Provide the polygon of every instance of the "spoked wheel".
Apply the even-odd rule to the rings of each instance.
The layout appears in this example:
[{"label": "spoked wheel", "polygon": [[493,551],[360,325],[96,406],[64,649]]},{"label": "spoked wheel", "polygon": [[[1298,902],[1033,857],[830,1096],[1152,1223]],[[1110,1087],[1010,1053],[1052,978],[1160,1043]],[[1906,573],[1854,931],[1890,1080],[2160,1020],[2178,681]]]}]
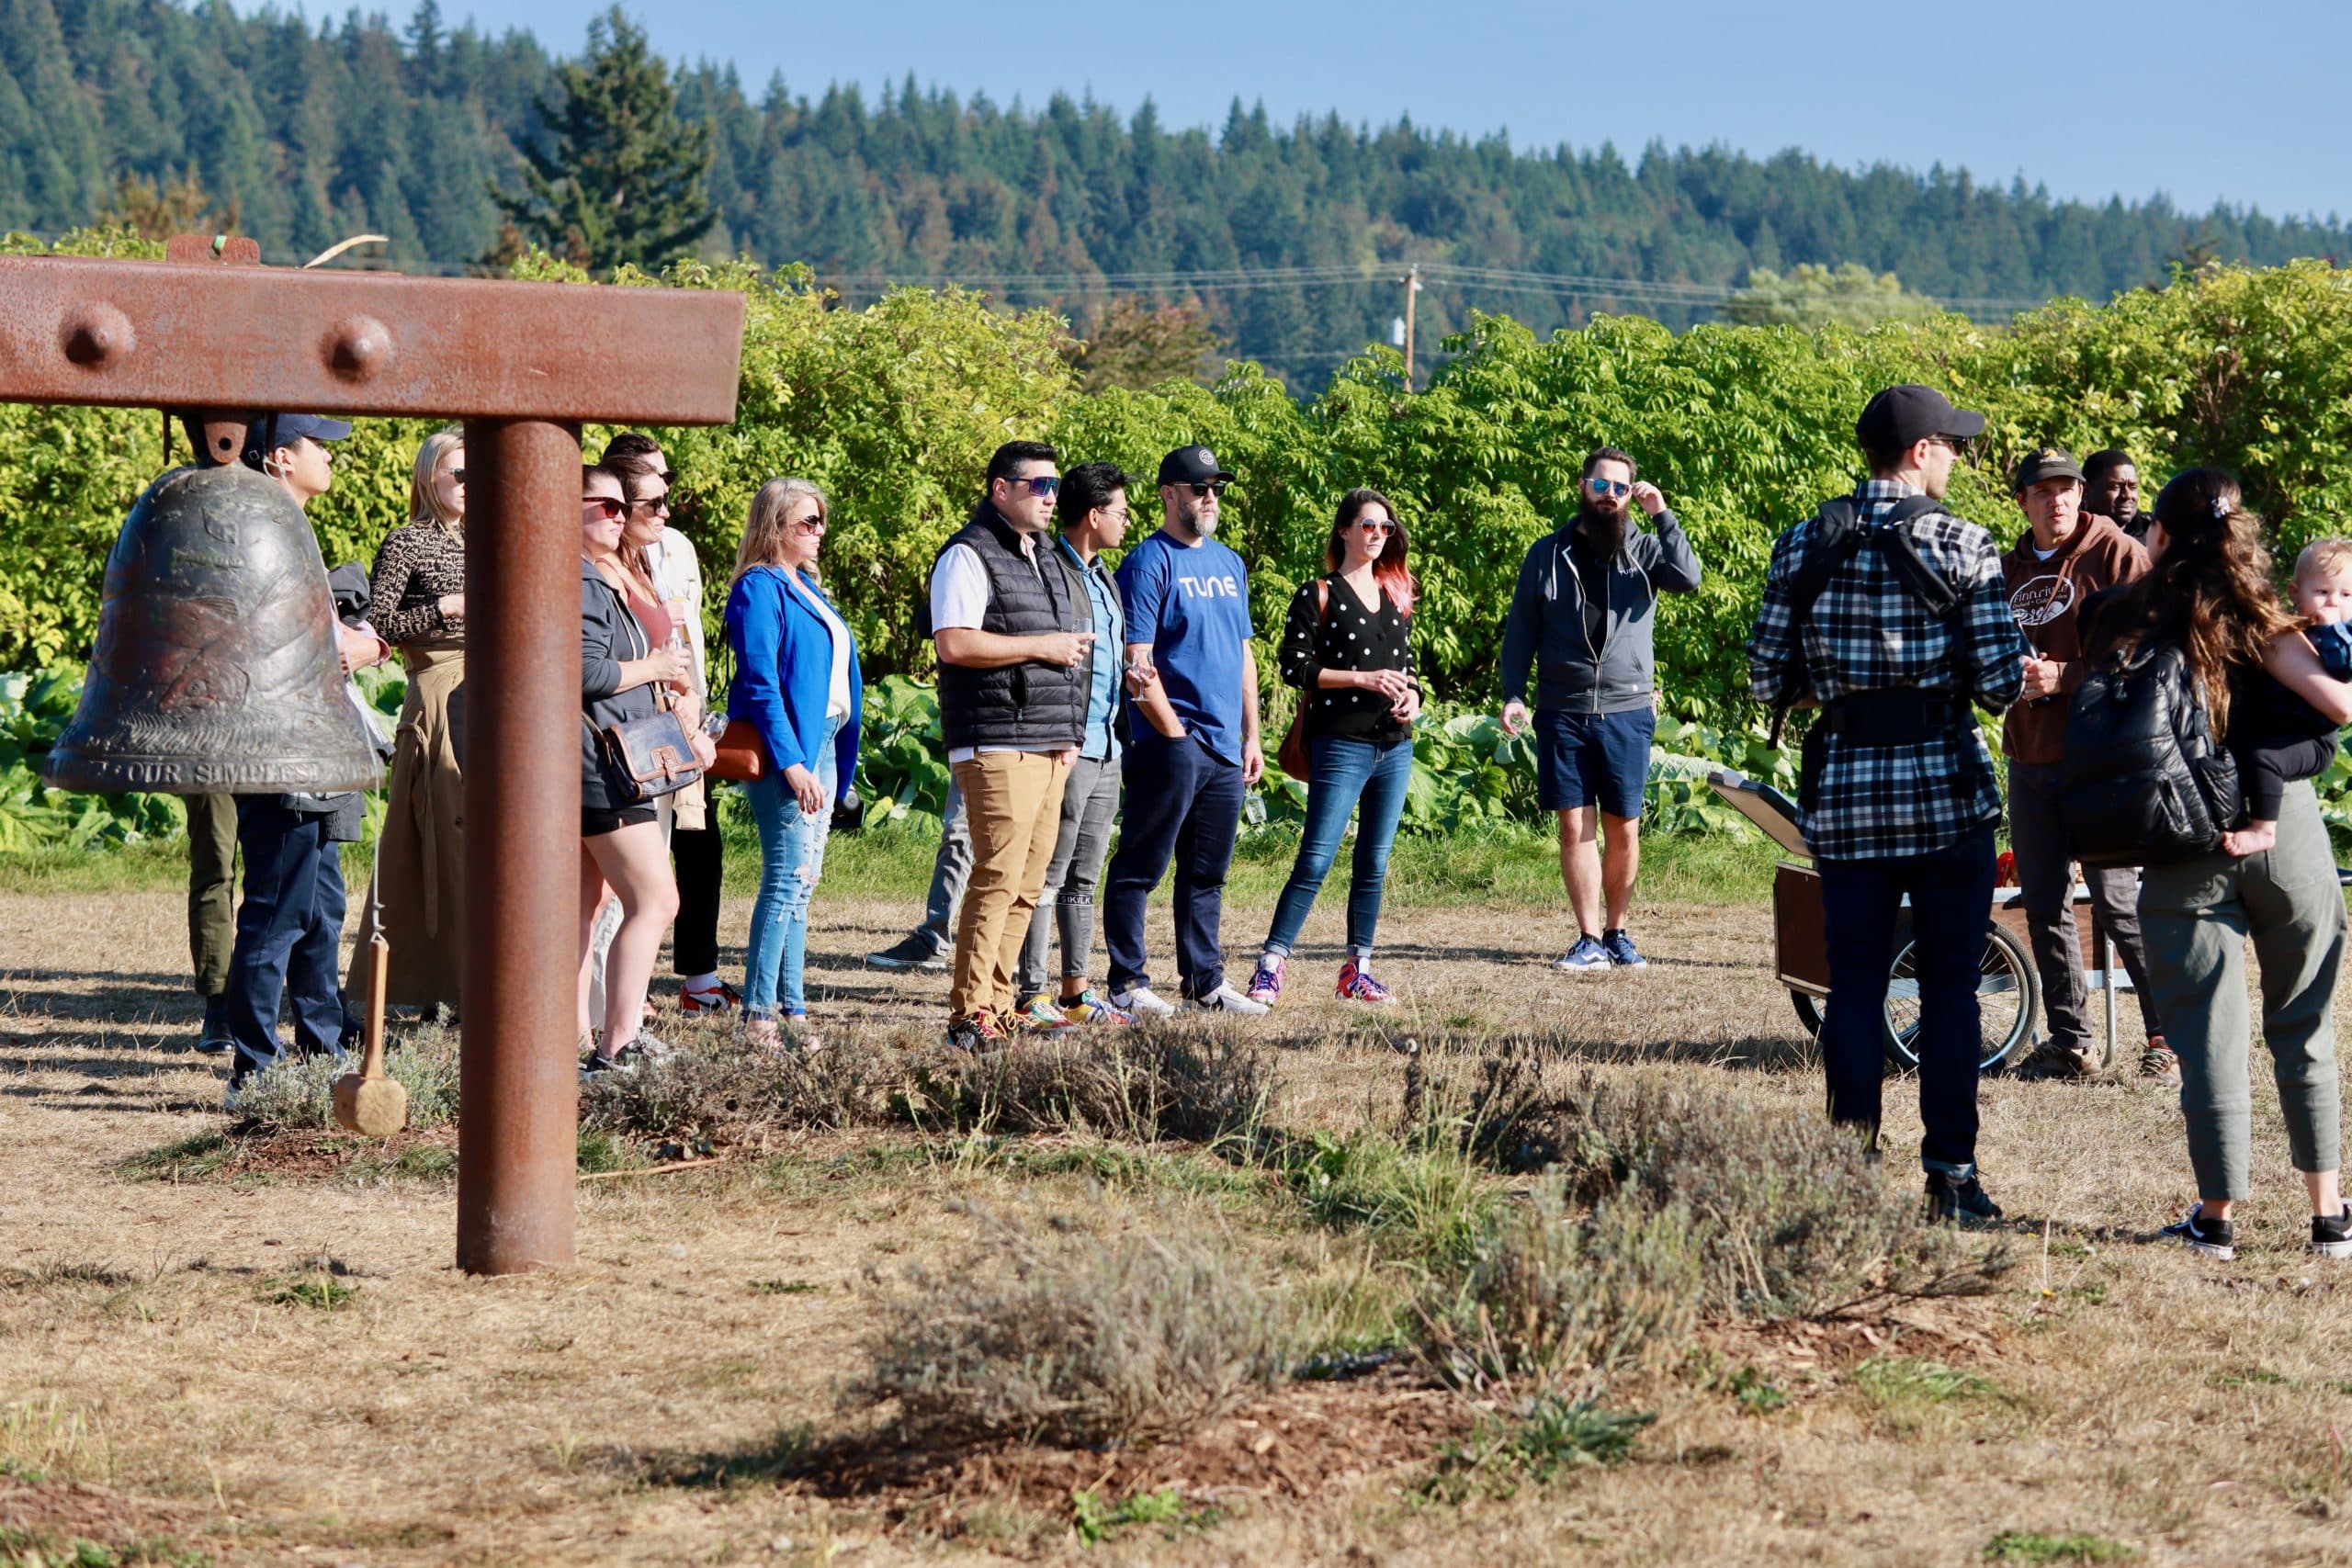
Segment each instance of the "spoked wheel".
[{"label": "spoked wheel", "polygon": [[[1979,958],[1980,1070],[1992,1070],[2006,1062],[2030,1036],[2040,998],[2038,977],[2025,948],[2004,928],[1988,922],[1984,947]],[[1905,941],[1891,967],[1883,1043],[1891,1071],[1910,1071],[1917,1066],[1917,1039],[1921,1013],[1914,943]],[[1822,1002],[1805,992],[1791,991],[1792,1008],[1808,1032],[1817,1034],[1822,1018]]]}]

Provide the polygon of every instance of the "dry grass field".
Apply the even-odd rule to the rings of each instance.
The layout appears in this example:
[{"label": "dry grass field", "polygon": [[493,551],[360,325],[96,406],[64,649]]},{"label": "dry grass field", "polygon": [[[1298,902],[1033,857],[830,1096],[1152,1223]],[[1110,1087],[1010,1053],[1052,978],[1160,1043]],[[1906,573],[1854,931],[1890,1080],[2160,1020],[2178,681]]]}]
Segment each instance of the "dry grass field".
[{"label": "dry grass field", "polygon": [[[1819,1092],[1753,903],[1645,909],[1648,973],[1577,980],[1544,966],[1561,932],[1549,908],[1393,909],[1381,969],[1408,1004],[1374,1021],[1328,998],[1337,897],[1308,929],[1302,996],[1238,1038],[1265,1095],[1246,1138],[1176,1139],[1148,1115],[1013,1116],[943,1093],[933,1048],[945,983],[866,973],[854,956],[900,929],[910,906],[820,896],[810,980],[839,1057],[888,1063],[853,1094],[871,1115],[705,1118],[695,1135],[598,1141],[581,1190],[577,1264],[499,1281],[456,1273],[447,1128],[373,1150],[325,1131],[221,1133],[219,1066],[193,1055],[179,899],[168,892],[0,895],[0,1562],[646,1563],[991,1561],[1713,1563],[2352,1563],[2352,1267],[2312,1261],[2266,1081],[2257,1083],[2258,1191],[2235,1265],[2199,1263],[2154,1236],[2189,1194],[2177,1107],[2143,1084],[1986,1084],[1983,1156],[1988,1186],[2010,1213],[1990,1291],[1950,1299],[1883,1294],[1836,1310],[1713,1314],[1586,1392],[1606,1411],[1655,1417],[1625,1441],[1541,1427],[1514,1385],[1447,1383],[1420,1351],[1426,1304],[1496,1226],[1554,1212],[1563,1182],[1405,1133],[1460,1117],[1494,1056],[1550,1096],[1668,1089],[1777,1124],[1808,1122]],[[909,1442],[874,1378],[877,1347],[961,1331],[1033,1287],[1034,1320],[996,1325],[1051,1347],[1099,1289],[1108,1326],[1225,1381],[1213,1407],[1132,1443]],[[1885,1202],[1915,1193],[1916,1111],[1892,1082]],[[909,1384],[952,1417],[1017,1401],[1009,1382]],[[1250,1374],[1237,1346],[1263,1330],[1285,1364]],[[1262,907],[1228,910],[1229,953],[1263,927]],[[1670,1199],[1703,1207],[1714,1183],[1686,1167]],[[663,1175],[629,1173],[683,1155],[716,1162]]]}]

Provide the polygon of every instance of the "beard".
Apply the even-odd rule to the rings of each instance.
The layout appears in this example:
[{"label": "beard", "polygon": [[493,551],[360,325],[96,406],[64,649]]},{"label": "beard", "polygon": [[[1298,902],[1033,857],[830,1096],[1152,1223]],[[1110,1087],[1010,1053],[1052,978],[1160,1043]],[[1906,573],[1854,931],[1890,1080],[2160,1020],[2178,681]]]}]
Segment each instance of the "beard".
[{"label": "beard", "polygon": [[1178,509],[1176,521],[1181,530],[1201,538],[1209,538],[1216,533],[1220,518],[1216,514],[1206,514],[1198,502],[1188,499]]},{"label": "beard", "polygon": [[1604,553],[1613,556],[1623,547],[1629,526],[1629,517],[1626,510],[1604,511],[1595,508],[1589,500],[1579,500],[1576,527],[1589,538],[1604,547]]}]

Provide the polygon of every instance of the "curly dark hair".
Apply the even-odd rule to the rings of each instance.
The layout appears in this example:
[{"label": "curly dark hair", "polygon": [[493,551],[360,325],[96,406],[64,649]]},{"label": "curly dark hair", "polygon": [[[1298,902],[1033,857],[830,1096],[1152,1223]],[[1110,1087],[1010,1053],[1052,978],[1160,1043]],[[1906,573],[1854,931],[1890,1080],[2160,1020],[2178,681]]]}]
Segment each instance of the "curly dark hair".
[{"label": "curly dark hair", "polygon": [[2262,665],[2274,638],[2299,626],[2299,618],[2280,602],[2273,579],[2272,558],[2261,536],[2262,521],[2245,508],[2237,477],[2222,469],[2199,467],[2176,475],[2159,494],[2153,513],[2163,533],[2163,547],[2147,574],[2118,592],[2098,614],[2090,655],[2152,643],[2177,643],[2183,649],[2218,739],[2226,734],[2230,709],[2229,677],[2233,668]]}]

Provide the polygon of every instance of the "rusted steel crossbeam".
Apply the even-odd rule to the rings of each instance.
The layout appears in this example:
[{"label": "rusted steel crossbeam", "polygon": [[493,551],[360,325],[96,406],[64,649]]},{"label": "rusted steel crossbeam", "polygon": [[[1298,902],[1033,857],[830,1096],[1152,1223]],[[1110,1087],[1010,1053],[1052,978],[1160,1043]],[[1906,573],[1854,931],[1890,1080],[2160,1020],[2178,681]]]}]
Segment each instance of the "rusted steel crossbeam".
[{"label": "rusted steel crossbeam", "polygon": [[[574,958],[578,932],[579,780],[577,535],[581,422],[707,425],[733,421],[745,301],[739,294],[317,273],[193,261],[141,262],[0,257],[0,401],[464,418],[470,468],[467,584],[470,740],[465,783],[470,874],[465,893],[469,946],[463,990],[458,1263],[470,1273],[507,1274],[572,1258],[575,1182]],[[203,248],[175,243],[175,257]]]}]

